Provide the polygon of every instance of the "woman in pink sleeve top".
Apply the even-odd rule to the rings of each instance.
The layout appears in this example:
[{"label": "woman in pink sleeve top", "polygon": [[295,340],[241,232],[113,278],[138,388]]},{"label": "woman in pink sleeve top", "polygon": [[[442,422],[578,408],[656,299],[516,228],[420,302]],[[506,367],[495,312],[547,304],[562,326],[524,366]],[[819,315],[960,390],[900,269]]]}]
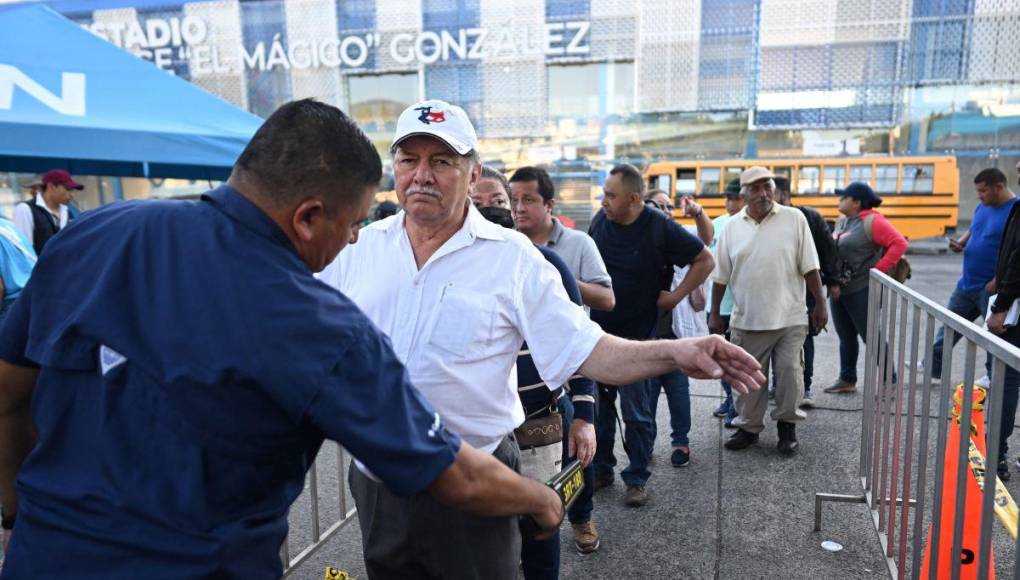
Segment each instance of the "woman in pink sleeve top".
[{"label": "woman in pink sleeve top", "polygon": [[836,189],[836,194],[840,196],[839,211],[843,216],[836,225],[834,236],[840,261],[842,278],[840,288],[831,294],[832,317],[840,342],[840,380],[824,391],[828,393],[848,393],[856,390],[856,364],[859,351],[858,336],[866,343],[869,272],[872,267],[888,274],[902,257],[909,244],[888,220],[874,209],[882,204],[882,199],[865,183],[853,182],[844,189]]}]

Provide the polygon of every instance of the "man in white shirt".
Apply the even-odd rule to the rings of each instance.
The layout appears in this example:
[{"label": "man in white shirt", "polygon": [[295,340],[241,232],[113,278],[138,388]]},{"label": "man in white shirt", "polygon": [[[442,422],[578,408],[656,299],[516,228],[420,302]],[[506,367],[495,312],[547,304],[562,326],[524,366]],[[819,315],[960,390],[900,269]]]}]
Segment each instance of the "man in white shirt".
[{"label": "man in white shirt", "polygon": [[67,225],[68,220],[72,218],[68,205],[73,199],[73,191],[83,189],[83,185],[75,181],[68,172],[62,169],[53,169],[43,175],[41,181],[42,192],[35,194],[34,199],[20,203],[15,206],[13,220],[15,225],[32,245],[37,255],[41,254],[42,248],[50,238]]},{"label": "man in white shirt", "polygon": [[[514,468],[520,457],[511,433],[524,419],[511,372],[521,344],[526,339],[542,379],[550,386],[562,385],[577,371],[595,380],[622,385],[677,369],[699,378],[727,377],[739,392],[755,389],[765,381],[754,358],[718,337],[643,343],[608,336],[567,298],[559,275],[525,236],[484,220],[467,196],[481,172],[474,129],[462,108],[432,99],[409,107],[399,118],[392,150],[397,195],[405,211],[364,228],[358,241],[322,272],[321,279],[349,296],[392,341],[394,349],[415,384],[436,409],[445,424],[466,441]],[[372,579],[410,577],[516,579],[519,560],[520,536],[515,518],[481,518],[448,508],[427,495],[399,498],[358,468],[351,472],[352,493],[358,507],[367,570]]]},{"label": "man in white shirt", "polygon": [[[795,453],[798,446],[794,425],[806,417],[799,407],[803,392],[803,360],[801,352],[810,324],[817,329],[825,328],[827,315],[819,271],[819,261],[807,221],[801,212],[775,203],[775,176],[765,168],[756,166],[746,169],[740,176],[741,194],[748,204],[728,221],[719,241],[716,252],[717,266],[713,276],[711,331],[722,332],[721,303],[727,288],[731,288],[734,305],[730,322],[731,342],[746,349],[767,369],[770,357],[776,368],[777,381],[773,419],[777,421],[779,452],[786,455]],[[737,416],[732,423],[739,429],[724,445],[729,450],[741,450],[758,441],[768,403],[767,392],[757,391],[736,398]],[[817,301],[809,319],[805,307],[805,284]]]}]

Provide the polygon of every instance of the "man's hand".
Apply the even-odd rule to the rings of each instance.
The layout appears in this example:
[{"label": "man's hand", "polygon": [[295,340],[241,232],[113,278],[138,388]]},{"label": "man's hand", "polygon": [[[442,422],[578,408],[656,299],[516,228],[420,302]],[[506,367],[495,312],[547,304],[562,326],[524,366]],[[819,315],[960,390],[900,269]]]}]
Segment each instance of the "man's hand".
[{"label": "man's hand", "polygon": [[990,293],[992,293],[996,292],[997,288],[997,282],[995,278],[991,279],[987,284],[984,289]]},{"label": "man's hand", "polygon": [[828,320],[828,315],[826,305],[824,302],[817,302],[814,307],[811,314],[811,330],[813,335],[821,332],[826,327]]},{"label": "man's hand", "polygon": [[543,509],[530,514],[542,531],[533,538],[537,540],[542,540],[550,538],[557,533],[565,515],[565,510],[562,500],[558,494],[550,488],[540,483],[544,489],[544,494],[547,500]]},{"label": "man's hand", "polygon": [[840,298],[841,294],[841,287],[838,285],[833,285],[828,287],[828,291],[829,297],[833,300],[838,302]]},{"label": "man's hand", "polygon": [[959,253],[963,251],[966,247],[966,243],[962,242],[958,239],[954,238],[949,238],[949,248],[955,253]]},{"label": "man's hand", "polygon": [[669,311],[676,307],[679,304],[683,297],[676,294],[674,292],[660,291],[656,306],[661,311]]},{"label": "man's hand", "polygon": [[714,310],[709,317],[709,329],[712,334],[719,335],[723,334],[725,331],[725,326],[723,322],[722,317]]},{"label": "man's hand", "polygon": [[596,448],[596,435],[593,425],[581,419],[575,419],[571,425],[568,437],[568,456],[577,458],[581,463],[583,467],[588,467],[593,459]]},{"label": "man's hand", "polygon": [[997,335],[1002,335],[1007,331],[1004,325],[1006,312],[998,312],[993,314],[987,321],[988,330]]},{"label": "man's hand", "polygon": [[742,395],[759,388],[766,383],[766,378],[761,372],[761,366],[756,359],[741,348],[730,343],[720,336],[713,335],[704,337],[673,340],[673,358],[676,368],[691,378],[702,379],[717,379],[730,383],[733,389]]}]

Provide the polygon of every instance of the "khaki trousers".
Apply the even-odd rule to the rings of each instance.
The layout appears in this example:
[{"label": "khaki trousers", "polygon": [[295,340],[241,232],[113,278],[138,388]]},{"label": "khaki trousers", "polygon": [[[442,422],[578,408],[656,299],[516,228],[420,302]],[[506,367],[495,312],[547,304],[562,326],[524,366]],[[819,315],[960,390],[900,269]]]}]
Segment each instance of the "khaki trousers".
[{"label": "khaki trousers", "polygon": [[[803,346],[808,330],[807,324],[775,330],[754,331],[732,328],[730,342],[741,347],[758,360],[766,377],[769,376],[770,359],[774,360],[776,366],[775,407],[770,417],[775,421],[798,422],[807,417],[799,408],[803,395]],[[764,387],[745,395],[736,394],[735,404],[738,415],[732,422],[735,426],[752,433],[760,433],[764,428],[764,418],[768,405],[768,389]]]}]

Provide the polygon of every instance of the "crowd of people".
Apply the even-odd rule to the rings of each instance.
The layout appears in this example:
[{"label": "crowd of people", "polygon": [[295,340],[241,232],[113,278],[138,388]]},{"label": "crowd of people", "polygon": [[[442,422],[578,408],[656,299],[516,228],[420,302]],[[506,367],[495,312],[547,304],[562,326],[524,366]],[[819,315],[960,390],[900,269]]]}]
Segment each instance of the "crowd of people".
[{"label": "crowd of people", "polygon": [[[595,507],[596,492],[616,483],[618,426],[628,464],[620,470],[626,507],[647,506],[658,402],[664,392],[670,415],[670,465],[680,469],[692,463],[690,379],[719,380],[725,399],[712,413],[735,431],[724,446],[733,452],[749,449],[765,429],[770,397],[780,455],[798,453],[797,427],[812,406],[814,338],[832,320],[839,338],[840,373],[826,394],[854,393],[860,339],[866,341],[869,271],[900,275],[908,242],[877,210],[883,200],[864,182],[836,189],[841,217],[832,229],[816,209],[793,206],[789,181],[762,167],[750,167],[724,189],[726,213],[712,220],[695,200],[648,189],[638,168],[624,163],[611,168],[588,233],[566,227],[557,217],[555,183],[541,167],[520,167],[509,177],[481,163],[474,126],[461,108],[436,99],[417,103],[399,115],[391,151],[397,201],[370,207],[383,166],[372,144],[351,120],[334,107],[306,99],[284,105],[267,119],[240,156],[229,180],[197,201],[115,203],[75,218],[66,207],[79,184],[61,169],[46,173],[34,198],[16,207],[14,224],[0,221],[4,322],[0,339],[0,502],[8,552],[3,578],[28,578],[71,566],[115,577],[141,577],[154,570],[190,577],[275,577],[281,573],[278,550],[287,533],[287,513],[324,438],[338,441],[355,457],[349,480],[361,530],[365,565],[370,578],[512,578],[557,579],[560,566],[560,523],[568,518],[576,551],[586,555],[601,549]],[[1003,324],[1003,314],[1020,294],[1020,218],[1003,172],[989,168],[974,178],[981,203],[967,232],[950,246],[964,255],[963,274],[948,307],[972,320],[984,314],[994,291],[988,328],[1020,346],[1020,330]],[[584,489],[568,510],[544,483],[575,459],[583,466]],[[1011,431],[1020,375],[1008,369],[1003,444]],[[930,364],[937,377],[945,347],[940,339]],[[695,224],[687,229],[672,218],[676,210]],[[64,296],[87,281],[72,304]]]}]

